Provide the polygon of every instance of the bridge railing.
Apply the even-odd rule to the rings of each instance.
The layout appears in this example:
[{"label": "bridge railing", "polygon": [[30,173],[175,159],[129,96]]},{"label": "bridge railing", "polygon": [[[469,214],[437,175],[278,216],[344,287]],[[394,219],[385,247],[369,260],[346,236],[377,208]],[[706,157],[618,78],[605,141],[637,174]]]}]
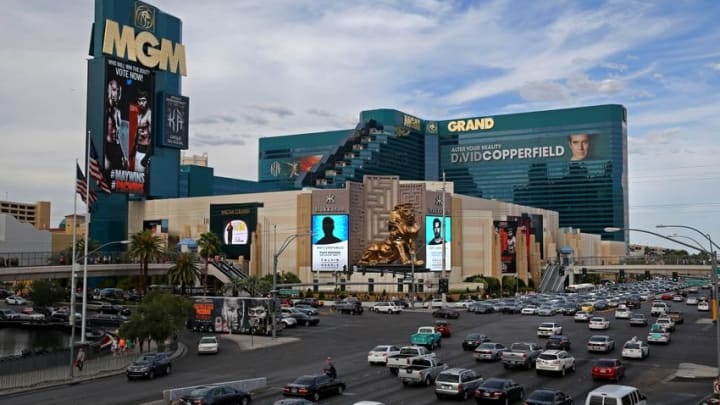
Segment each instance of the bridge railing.
[{"label": "bridge railing", "polygon": [[700,256],[670,256],[648,255],[642,256],[602,256],[580,257],[574,258],[574,266],[592,266],[615,265],[620,264],[635,265],[710,265],[709,258],[704,258]]}]

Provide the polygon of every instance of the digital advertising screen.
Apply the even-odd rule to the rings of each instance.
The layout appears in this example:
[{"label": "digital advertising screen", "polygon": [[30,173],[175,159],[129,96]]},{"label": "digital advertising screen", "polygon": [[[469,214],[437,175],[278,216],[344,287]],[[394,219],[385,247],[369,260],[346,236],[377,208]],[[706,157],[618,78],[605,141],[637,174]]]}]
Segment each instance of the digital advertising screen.
[{"label": "digital advertising screen", "polygon": [[443,267],[443,245],[445,254],[445,262],[444,266],[446,271],[450,270],[452,266],[451,261],[451,236],[452,232],[451,225],[451,217],[433,216],[426,216],[425,230],[426,250],[426,267],[432,271],[442,271]]},{"label": "digital advertising screen", "polygon": [[228,258],[237,259],[240,255],[249,260],[251,253],[252,233],[256,231],[257,223],[257,209],[259,205],[256,203],[249,203],[245,204],[210,204],[210,231],[217,235],[221,243],[221,250]]},{"label": "digital advertising screen", "polygon": [[342,271],[344,267],[348,265],[349,216],[346,214],[336,214],[330,215],[320,214],[312,215],[312,271]]},{"label": "digital advertising screen", "polygon": [[501,258],[501,270],[502,274],[512,274],[516,273],[516,247],[518,224],[514,221],[495,221],[494,223],[496,232],[500,240]]},{"label": "digital advertising screen", "polygon": [[184,96],[169,94],[162,94],[163,104],[161,122],[162,135],[158,138],[161,146],[182,149],[188,149],[189,145],[188,139],[189,129],[189,98]]},{"label": "digital advertising screen", "polygon": [[151,70],[136,64],[107,58],[105,69],[105,102],[103,128],[104,128],[103,159],[102,163],[105,179],[112,192],[139,194],[144,195],[147,189],[146,179],[148,175],[153,146],[152,139],[153,76]]}]

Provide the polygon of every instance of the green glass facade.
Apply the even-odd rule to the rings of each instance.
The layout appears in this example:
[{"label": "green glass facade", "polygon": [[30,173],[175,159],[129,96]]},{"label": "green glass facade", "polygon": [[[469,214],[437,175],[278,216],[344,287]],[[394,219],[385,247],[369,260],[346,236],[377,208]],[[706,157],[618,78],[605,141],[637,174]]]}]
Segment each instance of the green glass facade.
[{"label": "green glass facade", "polygon": [[290,189],[310,186],[322,188],[342,188],[347,180],[361,182],[364,175],[397,175],[403,180],[440,180],[444,174],[446,180],[455,183],[455,193],[553,210],[560,212],[560,226],[577,228],[583,232],[599,234],[606,240],[623,240],[624,233],[603,233],[603,227],[628,227],[627,154],[626,109],[620,105],[602,105],[558,110],[491,116],[482,116],[441,121],[428,121],[391,109],[370,110],[361,113],[359,126],[350,130],[294,135],[260,139],[259,180],[261,184]]}]

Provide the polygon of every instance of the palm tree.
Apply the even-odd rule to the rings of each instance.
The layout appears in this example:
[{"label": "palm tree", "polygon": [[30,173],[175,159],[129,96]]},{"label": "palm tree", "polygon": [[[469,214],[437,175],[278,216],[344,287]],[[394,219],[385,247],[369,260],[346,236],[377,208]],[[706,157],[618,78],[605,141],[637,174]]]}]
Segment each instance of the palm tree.
[{"label": "palm tree", "polygon": [[194,285],[199,278],[200,272],[197,266],[197,256],[192,252],[183,252],[176,256],[174,265],[168,270],[168,276],[169,284],[173,285],[180,284],[183,296],[185,294],[187,285]]},{"label": "palm tree", "polygon": [[220,252],[221,241],[217,235],[211,232],[206,232],[201,234],[198,243],[198,248],[200,256],[204,259],[203,286],[204,295],[207,295],[207,286],[208,268],[209,258],[217,256]]},{"label": "palm tree", "polygon": [[245,279],[240,277],[236,277],[231,280],[231,282],[223,285],[221,289],[221,293],[225,294],[229,292],[234,296],[238,296],[238,293],[246,288]]},{"label": "palm tree", "polygon": [[138,285],[140,294],[144,294],[147,280],[149,261],[161,258],[163,253],[162,243],[159,237],[152,234],[148,229],[137,233],[131,236],[128,253],[131,258],[135,258],[140,261],[141,269]]}]

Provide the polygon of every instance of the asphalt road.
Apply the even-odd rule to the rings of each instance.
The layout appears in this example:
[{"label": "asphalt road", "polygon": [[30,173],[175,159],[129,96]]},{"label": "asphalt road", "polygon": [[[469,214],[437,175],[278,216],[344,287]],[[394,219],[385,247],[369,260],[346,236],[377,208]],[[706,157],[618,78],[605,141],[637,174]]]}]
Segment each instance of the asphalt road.
[{"label": "asphalt road", "polygon": [[[365,312],[362,316],[341,315],[322,311],[320,325],[316,327],[300,327],[283,331],[281,335],[301,338],[297,342],[243,351],[234,342],[221,338],[221,353],[215,356],[197,356],[191,351],[184,357],[175,361],[172,375],[149,381],[127,381],[124,375],[108,377],[70,386],[65,385],[0,397],[0,403],[51,404],[139,404],[159,400],[163,389],[266,376],[269,386],[253,395],[253,403],[257,405],[271,404],[282,397],[282,386],[300,375],[322,372],[327,355],[334,358],[339,378],[347,384],[347,391],[342,395],[321,400],[321,404],[346,405],[362,400],[376,400],[391,405],[454,403],[458,401],[436,399],[432,387],[405,387],[383,367],[367,365],[367,351],[377,344],[407,344],[410,336],[419,326],[432,325],[434,320],[427,311],[408,312],[398,315],[388,315]],[[612,328],[605,332],[615,338],[616,348],[611,354],[592,354],[584,349],[589,335],[606,333],[588,330],[586,323],[575,323],[571,317],[545,317],[497,314],[481,315],[462,312],[460,319],[451,321],[453,337],[443,339],[442,347],[437,350],[438,357],[453,367],[470,367],[484,377],[498,376],[512,378],[524,386],[527,394],[539,387],[553,387],[570,394],[577,404],[583,404],[588,391],[606,383],[591,381],[590,370],[593,360],[604,357],[620,357],[622,344],[635,335],[644,339],[649,327],[629,327],[626,320],[613,320],[613,312],[604,313],[612,320]],[[685,405],[696,403],[711,390],[711,380],[679,381],[673,377],[679,363],[686,362],[714,366],[716,361],[714,325],[707,323],[708,313],[698,313],[694,307],[674,302],[674,307],[684,311],[686,320],[673,334],[670,346],[650,346],[650,357],[644,360],[626,361],[626,377],[621,383],[638,387],[647,394],[648,404]],[[479,332],[507,345],[517,341],[532,341],[544,344],[544,339],[536,338],[536,328],[541,322],[551,320],[562,324],[573,345],[571,352],[576,358],[577,371],[566,376],[538,376],[534,370],[505,370],[501,363],[480,363],[475,361],[471,352],[462,351],[461,342],[466,333]],[[192,348],[200,335],[187,333],[180,338]],[[641,311],[649,315],[649,304],[645,302]]]}]

